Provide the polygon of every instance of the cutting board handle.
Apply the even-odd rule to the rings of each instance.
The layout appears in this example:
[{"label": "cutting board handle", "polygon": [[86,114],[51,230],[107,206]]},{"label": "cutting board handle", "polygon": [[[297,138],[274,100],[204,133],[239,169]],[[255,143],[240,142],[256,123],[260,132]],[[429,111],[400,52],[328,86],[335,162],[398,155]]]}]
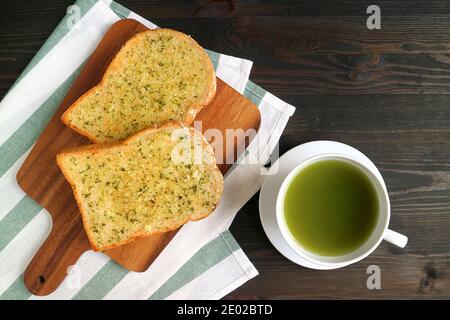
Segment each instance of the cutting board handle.
[{"label": "cutting board handle", "polygon": [[63,281],[67,274],[68,268],[75,263],[83,253],[91,248],[84,231],[81,221],[74,221],[81,219],[77,208],[72,207],[63,215],[58,215],[54,217],[53,226],[51,233],[34,257],[24,273],[24,281],[26,286],[30,292],[36,295],[47,295],[53,292]]}]

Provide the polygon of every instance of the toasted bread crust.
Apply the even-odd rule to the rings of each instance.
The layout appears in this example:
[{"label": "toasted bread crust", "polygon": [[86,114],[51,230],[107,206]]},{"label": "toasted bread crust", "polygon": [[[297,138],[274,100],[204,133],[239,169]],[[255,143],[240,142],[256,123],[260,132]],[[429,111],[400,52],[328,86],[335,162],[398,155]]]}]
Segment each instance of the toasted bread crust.
[{"label": "toasted bread crust", "polygon": [[[179,120],[189,125],[193,122],[198,112],[204,107],[209,104],[216,94],[216,77],[213,64],[204,50],[196,41],[189,36],[181,32],[175,30],[160,28],[141,32],[135,35],[126,42],[119,52],[133,47],[143,37],[148,33],[153,33],[170,31],[175,37],[182,38],[188,37],[192,40],[193,48],[198,51],[203,58],[202,59],[209,75],[208,85],[204,93],[204,98],[196,103],[188,107],[185,119]],[[69,127],[80,134],[87,137],[92,143],[102,143],[97,138],[88,131],[78,126],[70,120],[70,114],[81,102],[85,98],[93,93],[97,89],[103,87],[109,75],[116,69],[120,68],[122,64],[122,60],[116,55],[105,72],[100,83],[90,89],[75,101],[61,116],[61,121]]]},{"label": "toasted bread crust", "polygon": [[[93,240],[94,236],[87,220],[88,213],[84,210],[83,199],[80,198],[76,185],[71,176],[66,169],[62,159],[75,154],[90,153],[98,153],[104,150],[110,150],[116,148],[122,148],[142,136],[151,134],[163,129],[172,127],[177,128],[188,127],[191,132],[196,131],[191,127],[189,127],[182,123],[177,121],[168,121],[160,126],[156,126],[142,130],[134,135],[121,142],[99,145],[91,145],[69,148],[58,154],[56,161],[63,174],[71,186],[78,206],[81,214],[83,224],[89,240],[94,251],[103,251],[115,248],[139,238],[149,237],[154,234],[167,232],[175,230],[189,221],[196,221],[204,218],[214,211],[218,203],[211,209],[201,213],[197,213],[189,217],[183,221],[178,221],[169,227],[152,232],[140,231],[121,241],[113,244],[98,247]],[[223,190],[223,177],[217,167],[215,159],[209,170],[214,171],[215,184],[213,185],[214,193],[218,195],[219,200]],[[212,148],[202,135],[202,145],[205,151],[213,154]]]}]

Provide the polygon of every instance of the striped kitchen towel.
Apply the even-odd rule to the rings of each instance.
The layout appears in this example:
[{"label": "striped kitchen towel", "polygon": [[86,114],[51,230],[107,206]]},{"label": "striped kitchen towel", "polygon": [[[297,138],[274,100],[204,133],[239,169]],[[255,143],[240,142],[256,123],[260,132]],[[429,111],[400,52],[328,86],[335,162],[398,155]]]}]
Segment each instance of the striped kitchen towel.
[{"label": "striped kitchen towel", "polygon": [[217,76],[252,100],[258,107],[261,113],[261,125],[257,136],[239,160],[225,176],[223,197],[217,209],[206,219],[184,225],[147,271],[140,273],[128,272],[104,254],[88,251],[68,271],[68,275],[59,288],[49,296],[39,297],[30,294],[23,285],[23,271],[51,230],[51,219],[47,212],[26,195],[17,184],[15,175],[35,142],[53,114],[85,62],[104,34],[113,23],[124,18],[133,18],[152,28],[156,26],[117,3],[106,0],[80,0],[67,9],[67,14],[0,103],[0,299],[219,299],[255,276],[257,272],[227,229],[239,209],[259,190],[265,170],[263,166],[268,160],[289,118],[296,109],[247,80],[253,62],[208,51],[216,70]]}]

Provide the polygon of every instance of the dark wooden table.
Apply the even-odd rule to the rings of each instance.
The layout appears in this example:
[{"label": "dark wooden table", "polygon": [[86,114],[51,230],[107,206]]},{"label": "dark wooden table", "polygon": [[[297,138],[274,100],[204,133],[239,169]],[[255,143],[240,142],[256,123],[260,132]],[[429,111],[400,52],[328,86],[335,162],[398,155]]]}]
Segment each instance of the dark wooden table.
[{"label": "dark wooden table", "polygon": [[[384,242],[370,257],[357,264],[336,271],[313,271],[298,266],[287,260],[273,248],[264,234],[259,220],[257,195],[242,209],[231,228],[233,234],[261,274],[230,294],[229,298],[450,298],[450,1],[276,1],[124,1],[123,5],[161,26],[175,28],[190,34],[205,47],[220,52],[253,60],[254,64],[250,79],[296,107],[297,111],[290,121],[279,145],[282,153],[301,143],[321,139],[337,140],[354,146],[369,156],[383,173],[391,197],[392,209],[391,228],[409,236],[409,243],[403,251]],[[45,0],[33,1],[18,0],[8,3],[2,1],[0,5],[0,98],[4,95],[65,13],[66,8],[74,0]],[[381,7],[381,30],[367,30],[366,25],[366,7],[374,3]],[[373,263],[381,268],[381,290],[367,290],[367,267]]]}]

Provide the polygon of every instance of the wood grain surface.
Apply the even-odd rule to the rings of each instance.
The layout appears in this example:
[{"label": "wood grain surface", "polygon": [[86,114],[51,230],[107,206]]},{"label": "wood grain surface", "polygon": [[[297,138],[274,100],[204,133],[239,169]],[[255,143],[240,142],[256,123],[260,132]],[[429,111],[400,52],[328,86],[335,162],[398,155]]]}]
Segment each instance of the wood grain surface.
[{"label": "wood grain surface", "polygon": [[[69,266],[73,265],[84,252],[91,248],[83,227],[81,217],[70,186],[56,164],[56,155],[65,148],[89,144],[88,140],[63,124],[60,118],[63,112],[79,97],[92,87],[99,83],[110,62],[126,41],[139,32],[147,30],[145,26],[133,19],[117,21],[108,31],[88,60],[80,74],[74,82],[54,115],[17,173],[17,181],[22,189],[49,212],[52,217],[53,225],[51,233],[30,263],[24,274],[24,280],[27,287],[34,295],[48,295],[56,289],[66,276]],[[232,142],[227,141],[226,129],[258,130],[260,122],[260,115],[256,106],[238,92],[217,78],[217,87],[216,94],[212,101],[199,112],[195,120],[201,123],[203,131],[210,129],[220,130],[224,137],[223,150],[216,155],[222,155],[222,159],[217,159],[219,168],[224,175],[230,166],[226,160],[239,157],[237,153],[244,146],[237,143],[245,144],[249,142],[235,137]],[[157,257],[179,230],[177,230],[142,238],[116,248],[104,252],[128,270],[140,272],[145,271]]]},{"label": "wood grain surface", "polygon": [[[384,176],[391,198],[392,209],[391,228],[410,236],[407,248],[400,250],[384,242],[368,259],[340,270],[319,272],[298,267],[281,256],[271,245],[264,234],[258,218],[258,195],[251,199],[238,215],[231,228],[233,235],[261,274],[230,294],[227,298],[363,298],[372,299],[385,298],[450,299],[450,1],[375,1],[381,8],[381,30],[366,30],[366,8],[372,1],[195,1],[171,1],[121,0],[121,4],[161,26],[174,28],[189,33],[206,48],[255,61],[250,78],[259,85],[297,107],[280,141],[280,152],[284,152],[301,143],[319,139],[338,140],[356,147],[371,158]],[[62,17],[71,0],[19,1],[1,5],[0,34],[0,96],[4,95]],[[381,290],[367,290],[367,267],[373,263],[381,268]]]}]

